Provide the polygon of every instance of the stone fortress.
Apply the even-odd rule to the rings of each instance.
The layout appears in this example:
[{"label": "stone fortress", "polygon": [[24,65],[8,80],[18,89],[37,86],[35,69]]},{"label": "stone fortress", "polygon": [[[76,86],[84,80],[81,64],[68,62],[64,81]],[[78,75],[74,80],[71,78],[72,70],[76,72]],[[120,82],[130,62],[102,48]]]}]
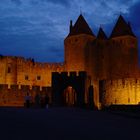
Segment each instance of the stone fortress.
[{"label": "stone fortress", "polygon": [[130,23],[125,21],[121,14],[120,15],[111,33],[110,37],[107,37],[101,26],[96,37],[82,15],[80,15],[74,25],[70,20],[70,25],[69,32],[68,36],[64,39],[64,55],[65,53],[64,63],[38,63],[33,60],[20,57],[0,56],[0,106],[24,106],[24,97],[28,91],[32,97],[34,103],[34,98],[37,93],[42,94],[40,95],[48,94],[50,98],[50,103],[57,105],[79,106],[88,105],[93,106],[99,109],[105,106],[109,106],[113,104],[124,105],[136,105],[140,103],[140,70],[138,64],[138,45],[137,38],[133,32]]}]

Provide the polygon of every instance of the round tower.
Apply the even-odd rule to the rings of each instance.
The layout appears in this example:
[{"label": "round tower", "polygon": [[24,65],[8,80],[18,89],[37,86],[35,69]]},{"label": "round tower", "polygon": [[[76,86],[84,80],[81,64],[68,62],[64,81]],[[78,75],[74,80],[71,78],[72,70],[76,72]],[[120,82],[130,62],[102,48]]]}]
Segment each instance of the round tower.
[{"label": "round tower", "polygon": [[70,21],[70,32],[68,36],[66,38],[64,42],[65,48],[65,62],[66,70],[69,71],[85,71],[86,69],[86,65],[87,61],[88,61],[86,57],[89,52],[88,53],[88,48],[87,43],[88,43],[94,40],[95,38],[94,33],[93,35],[92,31],[86,21],[82,15],[80,15],[77,20],[75,24],[73,25],[72,26],[72,21]]},{"label": "round tower", "polygon": [[[112,58],[114,57],[115,62],[117,62],[115,66],[117,66],[118,71],[119,69],[119,75],[118,73],[119,78],[121,76],[120,73],[121,73],[123,77],[132,77],[137,75],[138,63],[138,50],[137,39],[133,32],[129,22],[127,23],[121,15],[120,15],[112,32],[110,37],[112,41]],[[114,47],[113,49],[113,45],[114,43]],[[118,56],[117,54],[118,51]]]}]

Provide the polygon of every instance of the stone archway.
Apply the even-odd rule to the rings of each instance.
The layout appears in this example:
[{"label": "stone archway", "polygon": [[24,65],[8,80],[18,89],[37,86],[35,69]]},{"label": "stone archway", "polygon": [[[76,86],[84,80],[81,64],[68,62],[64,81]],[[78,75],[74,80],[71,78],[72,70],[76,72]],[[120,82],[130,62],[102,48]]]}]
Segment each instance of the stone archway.
[{"label": "stone archway", "polygon": [[[74,106],[72,105],[82,107],[85,103],[85,97],[86,79],[86,72],[79,72],[77,76],[76,73],[77,72],[70,72],[70,74],[69,76],[67,72],[60,72],[62,73],[54,72],[52,74],[52,102],[54,106],[65,106],[67,105]],[[70,90],[73,89],[72,91]]]},{"label": "stone archway", "polygon": [[76,104],[77,98],[77,94],[75,90],[72,86],[68,86],[68,87],[64,89],[63,94],[63,101],[64,105],[69,106],[74,106]]}]

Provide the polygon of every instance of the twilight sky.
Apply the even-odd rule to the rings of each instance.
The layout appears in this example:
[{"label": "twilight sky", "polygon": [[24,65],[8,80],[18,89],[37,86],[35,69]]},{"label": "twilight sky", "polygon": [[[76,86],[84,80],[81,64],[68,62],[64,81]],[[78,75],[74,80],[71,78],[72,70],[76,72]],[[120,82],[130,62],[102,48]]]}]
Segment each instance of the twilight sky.
[{"label": "twilight sky", "polygon": [[0,0],[0,54],[4,55],[17,56],[22,56],[28,58],[30,57],[35,59],[35,61],[46,62],[63,62],[64,56],[64,48],[63,43],[64,39],[67,35],[69,30],[69,22],[71,18],[75,22],[78,17],[80,13],[80,7],[81,7],[83,15],[89,24],[95,34],[97,34],[97,31],[100,25],[103,27],[108,36],[109,36],[116,21],[120,13],[124,16],[127,21],[130,21],[132,27],[135,34],[140,38],[140,0]]}]

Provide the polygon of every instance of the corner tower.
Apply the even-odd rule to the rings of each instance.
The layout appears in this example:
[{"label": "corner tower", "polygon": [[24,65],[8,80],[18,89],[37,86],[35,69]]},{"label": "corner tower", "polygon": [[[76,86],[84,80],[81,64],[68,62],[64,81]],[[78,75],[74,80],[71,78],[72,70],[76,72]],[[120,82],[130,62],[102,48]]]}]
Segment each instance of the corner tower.
[{"label": "corner tower", "polygon": [[80,15],[77,20],[75,24],[73,25],[71,20],[70,22],[70,31],[64,42],[65,48],[65,62],[66,70],[69,71],[85,71],[86,63],[87,62],[86,58],[88,51],[87,44],[95,39],[95,37],[91,29],[82,15]]}]

